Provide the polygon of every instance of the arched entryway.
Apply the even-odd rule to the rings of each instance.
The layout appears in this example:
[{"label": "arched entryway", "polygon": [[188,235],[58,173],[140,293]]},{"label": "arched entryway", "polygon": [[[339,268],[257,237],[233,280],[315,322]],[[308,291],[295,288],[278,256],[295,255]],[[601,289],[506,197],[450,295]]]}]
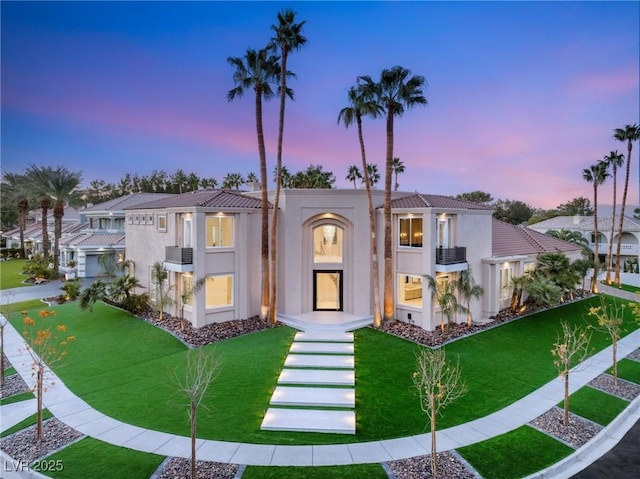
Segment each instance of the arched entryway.
[{"label": "arched entryway", "polygon": [[349,222],[338,215],[327,213],[314,218],[305,224],[305,233],[303,237],[307,268],[304,274],[305,289],[307,293],[304,308],[308,311],[349,311],[352,307],[352,280],[351,237],[351,227]]}]

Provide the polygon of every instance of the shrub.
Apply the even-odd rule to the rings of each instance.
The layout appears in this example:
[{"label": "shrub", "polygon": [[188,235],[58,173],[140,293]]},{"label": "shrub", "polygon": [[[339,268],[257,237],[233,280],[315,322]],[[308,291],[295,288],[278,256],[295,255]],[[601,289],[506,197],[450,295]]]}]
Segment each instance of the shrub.
[{"label": "shrub", "polygon": [[44,278],[49,279],[53,278],[54,274],[49,261],[46,261],[42,255],[36,254],[30,259],[26,263],[23,272],[32,278]]},{"label": "shrub", "polygon": [[80,294],[81,284],[79,278],[77,278],[71,281],[67,281],[61,288],[65,293],[65,300],[70,301],[76,300]]},{"label": "shrub", "polygon": [[121,304],[122,308],[131,313],[134,314],[142,313],[148,311],[150,308],[149,301],[149,297],[147,293],[141,294],[131,294],[127,297],[125,297]]}]

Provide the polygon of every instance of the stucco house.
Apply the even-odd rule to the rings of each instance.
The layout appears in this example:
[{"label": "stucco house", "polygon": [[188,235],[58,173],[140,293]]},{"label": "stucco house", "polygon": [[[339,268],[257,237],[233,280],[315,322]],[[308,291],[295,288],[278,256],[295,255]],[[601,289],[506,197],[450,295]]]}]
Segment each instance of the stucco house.
[{"label": "stucco house", "polygon": [[[103,273],[100,263],[100,257],[106,254],[113,254],[124,259],[125,249],[125,214],[123,208],[169,196],[169,194],[145,193],[134,193],[104,202],[79,210],[82,222],[74,230],[64,231],[60,241],[60,259],[61,271],[73,271],[81,278],[96,277]],[[71,260],[76,266],[67,267]]]},{"label": "stucco house", "polygon": [[[201,190],[124,208],[126,214],[125,229],[126,259],[134,264],[135,274],[154,299],[157,286],[152,276],[153,264],[159,262],[169,274],[164,288],[178,301],[168,309],[174,314],[181,314],[195,326],[259,315],[260,301],[260,192],[242,192],[227,190]],[[577,247],[519,227],[510,228],[492,219],[492,208],[444,196],[395,192],[392,200],[393,264],[395,317],[431,331],[440,323],[440,316],[423,275],[429,274],[439,281],[454,281],[459,272],[471,268],[475,279],[484,287],[486,295],[470,304],[474,319],[486,319],[503,307],[503,290],[509,275],[522,274],[539,253],[550,251],[565,251],[572,255],[581,254]],[[284,320],[319,318],[325,312],[337,312],[368,323],[372,318],[373,290],[367,198],[365,190],[345,189],[287,189],[282,191],[278,238],[278,318]],[[383,282],[383,192],[374,190],[372,194],[377,213],[378,248],[381,286]],[[204,282],[202,288],[193,288],[200,280]]]},{"label": "stucco house", "polygon": [[[640,221],[631,216],[625,215],[621,235],[621,271],[629,270],[629,274],[637,272],[637,267],[640,256]],[[596,240],[593,216],[559,216],[528,226],[533,230],[544,233],[550,230],[564,230],[577,231],[588,240],[590,247],[594,249]],[[598,215],[598,253],[602,264],[604,265],[610,241],[612,237],[611,231],[613,216]],[[615,264],[615,258],[617,242],[620,235],[619,216],[616,216],[613,226],[613,264]],[[634,271],[630,271],[632,262]]]}]

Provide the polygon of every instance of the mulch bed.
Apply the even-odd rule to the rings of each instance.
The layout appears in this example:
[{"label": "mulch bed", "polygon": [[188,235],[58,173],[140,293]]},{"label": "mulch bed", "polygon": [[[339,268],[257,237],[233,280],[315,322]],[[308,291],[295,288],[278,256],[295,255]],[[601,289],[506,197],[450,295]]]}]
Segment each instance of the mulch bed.
[{"label": "mulch bed", "polygon": [[[424,455],[417,457],[394,461],[388,463],[389,467],[397,479],[424,479],[433,478],[431,471],[431,455]],[[476,477],[456,455],[450,452],[437,453],[438,478],[463,479],[473,479]]]},{"label": "mulch bed", "polygon": [[[235,464],[220,463],[211,461],[200,461],[196,460],[196,475],[198,479],[208,479],[212,478],[221,479],[234,479],[236,475],[239,466]],[[190,459],[182,458],[172,458],[157,475],[157,479],[190,479],[191,463]]]},{"label": "mulch bed", "polygon": [[582,417],[569,412],[569,422],[567,426],[564,425],[564,410],[557,407],[554,407],[529,423],[537,429],[553,437],[558,439],[576,449],[584,445],[602,429],[603,427]]}]

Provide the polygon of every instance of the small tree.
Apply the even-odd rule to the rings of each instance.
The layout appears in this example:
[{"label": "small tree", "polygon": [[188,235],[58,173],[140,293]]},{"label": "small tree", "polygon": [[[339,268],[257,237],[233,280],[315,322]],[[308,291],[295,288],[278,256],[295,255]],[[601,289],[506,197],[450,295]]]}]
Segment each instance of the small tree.
[{"label": "small tree", "polygon": [[153,264],[151,276],[155,291],[153,297],[152,297],[154,308],[159,314],[159,320],[163,320],[164,316],[164,307],[171,305],[174,301],[170,295],[170,289],[167,283],[168,277],[168,273],[160,262],[157,262]]},{"label": "small tree", "polygon": [[569,426],[569,374],[572,366],[581,363],[587,356],[589,352],[589,344],[592,334],[588,334],[578,326],[572,328],[566,321],[561,321],[562,333],[558,335],[557,340],[551,352],[554,357],[554,364],[558,370],[560,376],[564,381],[564,417],[563,422],[565,426]]},{"label": "small tree", "polygon": [[179,388],[179,392],[187,398],[189,402],[188,407],[188,417],[190,422],[191,434],[191,479],[196,479],[196,452],[197,418],[198,409],[201,407],[209,385],[215,380],[219,371],[221,362],[219,357],[216,353],[216,349],[208,349],[200,348],[195,350],[191,350],[187,353],[186,368],[183,378],[176,370],[175,376]]},{"label": "small tree", "polygon": [[473,319],[472,317],[470,304],[472,299],[480,299],[484,293],[483,287],[475,281],[471,268],[460,272],[456,281],[456,288],[459,293],[466,304],[465,308],[467,313],[467,326],[471,328]]},{"label": "small tree", "polygon": [[[53,326],[39,327],[36,321],[23,312],[23,321],[27,329],[22,333],[27,342],[26,349],[32,360],[32,368],[33,374],[36,378],[35,389],[37,400],[37,416],[36,441],[42,441],[42,401],[43,393],[47,391],[45,385],[46,377],[45,367],[50,368],[59,363],[66,357],[68,344],[75,340],[75,336],[66,335],[67,329],[66,325],[60,324],[52,328]],[[56,311],[42,310],[38,313],[42,321],[46,321],[48,317],[56,315]],[[53,381],[49,385],[54,386]]]},{"label": "small tree", "polygon": [[427,415],[430,422],[431,432],[431,469],[433,477],[438,477],[436,446],[437,417],[448,404],[464,395],[467,391],[466,385],[461,379],[461,371],[458,358],[455,365],[448,365],[444,349],[431,350],[424,348],[416,356],[416,370],[413,374],[413,381],[420,399],[421,410]]},{"label": "small tree", "polygon": [[93,312],[93,308],[96,302],[103,299],[106,294],[106,290],[107,286],[102,280],[97,280],[82,291],[79,296],[79,305],[81,310],[89,309],[89,311]]},{"label": "small tree", "polygon": [[605,332],[610,336],[612,344],[612,373],[614,386],[617,386],[617,344],[623,332],[623,307],[618,306],[614,299],[613,304],[607,304],[604,298],[600,296],[601,305],[596,307],[589,308],[589,316],[595,316],[599,325],[592,328]]},{"label": "small tree", "polygon": [[443,281],[439,282],[433,277],[429,275],[423,275],[427,280],[428,285],[432,293],[432,300],[435,300],[441,309],[441,331],[445,332],[445,317],[447,327],[451,322],[453,317],[457,314],[468,314],[468,309],[458,302],[455,285],[452,281]]}]

